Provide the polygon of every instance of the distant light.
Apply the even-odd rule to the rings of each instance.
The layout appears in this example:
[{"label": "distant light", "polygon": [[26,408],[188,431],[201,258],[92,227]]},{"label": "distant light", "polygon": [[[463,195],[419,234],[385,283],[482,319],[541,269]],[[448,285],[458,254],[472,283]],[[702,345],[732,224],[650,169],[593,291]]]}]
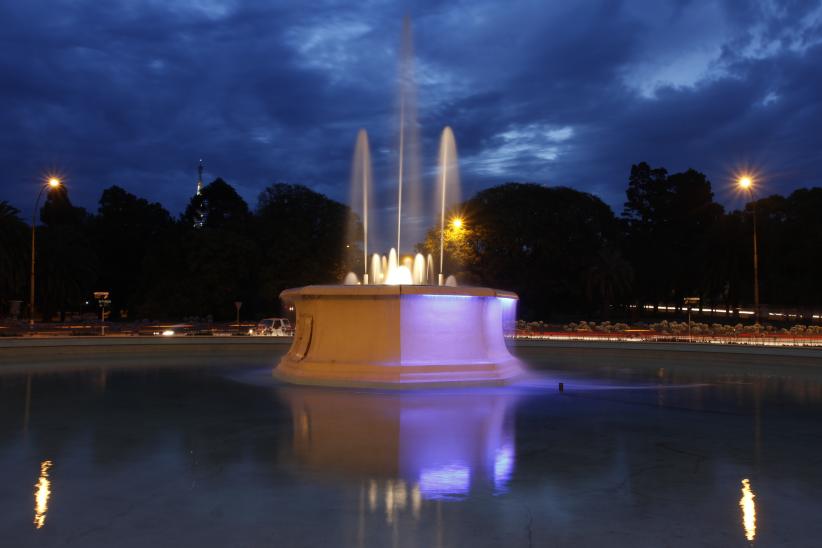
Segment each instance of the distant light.
[{"label": "distant light", "polygon": [[745,176],[741,176],[738,180],[738,183],[741,188],[748,189],[752,186],[753,182],[751,177],[747,175],[743,175]]},{"label": "distant light", "polygon": [[451,223],[454,229],[461,229],[463,226],[463,219],[459,217],[456,217],[452,219]]},{"label": "distant light", "polygon": [[168,329],[169,330],[165,330],[162,332],[162,336],[174,336],[175,334],[174,330]]},{"label": "distant light", "polygon": [[60,186],[61,182],[59,178],[55,177],[50,177],[48,180],[48,185],[52,187],[52,188],[56,188]]},{"label": "distant light", "polygon": [[44,460],[40,466],[40,475],[36,484],[35,483],[36,490],[34,494],[35,500],[35,511],[34,524],[37,529],[41,529],[44,525],[48,508],[49,499],[51,494],[51,483],[49,479],[49,471],[53,464],[51,460]]},{"label": "distant light", "polygon": [[756,505],[754,500],[756,496],[751,488],[749,479],[743,479],[741,492],[743,497],[739,500],[739,505],[742,510],[742,520],[746,538],[749,541],[753,541],[756,534]]}]

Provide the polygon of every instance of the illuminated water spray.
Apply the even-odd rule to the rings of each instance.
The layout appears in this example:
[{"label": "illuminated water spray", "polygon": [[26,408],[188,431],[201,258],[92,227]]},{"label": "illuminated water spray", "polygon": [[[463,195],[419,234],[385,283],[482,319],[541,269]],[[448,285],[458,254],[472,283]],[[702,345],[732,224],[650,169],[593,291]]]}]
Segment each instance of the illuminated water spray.
[{"label": "illuminated water spray", "polygon": [[402,233],[403,219],[419,219],[420,211],[419,150],[419,141],[417,115],[416,85],[414,71],[414,54],[412,30],[410,18],[406,16],[403,20],[402,38],[400,48],[398,83],[399,104],[397,166],[398,199],[397,206],[397,254],[403,254]]},{"label": "illuminated water spray", "polygon": [[[360,129],[357,136],[351,171],[351,202],[355,207],[360,204],[362,208],[360,212],[363,223],[362,237],[363,241],[363,284],[369,284],[369,263],[368,246],[369,224],[369,210],[372,201],[373,183],[372,168],[369,143],[367,133],[364,129]],[[348,241],[354,241],[358,238],[359,234],[349,233]],[[353,226],[348,230],[354,230]],[[354,279],[349,277],[349,281]]]},{"label": "illuminated water spray", "polygon": [[[397,156],[397,244],[386,254],[369,254],[369,238],[374,235],[371,163],[367,134],[361,130],[358,135],[352,171],[352,209],[362,211],[362,228],[351,222],[347,248],[363,237],[361,280],[353,271],[346,274],[343,285],[309,286],[284,290],[280,296],[297,315],[293,344],[273,373],[287,382],[338,386],[431,387],[454,384],[467,385],[505,384],[523,374],[521,365],[506,348],[505,326],[513,324],[518,296],[508,291],[479,287],[457,287],[454,275],[445,276],[444,245],[462,230],[457,217],[449,225],[455,229],[446,233],[446,208],[459,201],[457,154],[453,132],[447,127],[442,131],[438,169],[429,181],[440,188],[432,193],[431,205],[439,209],[441,235],[439,280],[433,256],[403,250],[403,236],[417,238],[426,216],[421,212],[418,155],[419,151],[410,20],[404,19],[399,78],[399,148]],[[425,484],[434,491],[445,477],[447,484],[470,484],[471,474],[457,463],[450,462],[421,474],[418,482],[421,492]],[[499,474],[507,474],[508,452],[500,451]],[[390,490],[391,496],[404,492],[404,486]],[[360,269],[358,249],[355,270]]]},{"label": "illuminated water spray", "polygon": [[444,285],[444,249],[445,227],[445,213],[448,202],[457,203],[459,199],[459,178],[456,145],[454,135],[450,127],[446,126],[441,133],[438,166],[438,172],[440,203],[440,265],[438,279],[438,285]]},{"label": "illuminated water spray", "polygon": [[[402,251],[402,233],[403,221],[415,221],[422,218],[419,205],[420,197],[416,95],[413,66],[413,51],[410,20],[406,17],[403,22],[403,32],[400,56],[399,85],[399,125],[397,186],[397,245],[386,255],[368,254],[368,239],[374,228],[370,223],[370,210],[373,206],[373,182],[369,144],[367,133],[361,129],[358,133],[353,160],[351,179],[351,203],[354,210],[359,212],[363,221],[363,263],[361,279],[351,271],[344,278],[344,285],[372,285],[376,284],[393,285],[457,285],[452,275],[444,282],[444,241],[441,234],[439,279],[434,279],[434,264],[431,256],[426,257],[419,253],[405,256]],[[453,132],[446,126],[441,137],[437,176],[441,228],[445,222],[445,207],[459,201],[459,183],[456,146]],[[359,233],[353,230],[348,235],[348,242],[359,240]]]}]

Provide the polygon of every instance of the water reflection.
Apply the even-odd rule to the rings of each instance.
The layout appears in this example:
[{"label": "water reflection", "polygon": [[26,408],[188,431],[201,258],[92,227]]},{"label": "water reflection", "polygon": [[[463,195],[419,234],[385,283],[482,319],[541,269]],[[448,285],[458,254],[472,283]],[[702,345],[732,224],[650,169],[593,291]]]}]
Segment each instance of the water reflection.
[{"label": "water reflection", "polygon": [[51,484],[48,473],[52,466],[52,460],[46,460],[41,463],[40,468],[40,475],[36,484],[34,496],[35,500],[35,516],[33,522],[36,528],[39,529],[43,527],[45,523],[46,516],[48,509],[48,504],[51,492]]},{"label": "water reflection", "polygon": [[[280,536],[284,545],[351,546],[482,546],[532,544],[609,545],[666,544],[672,546],[747,544],[803,545],[822,534],[818,511],[822,477],[809,455],[818,453],[822,406],[812,385],[803,390],[808,402],[796,396],[792,377],[721,376],[709,385],[682,387],[691,377],[683,375],[658,387],[658,367],[647,378],[631,379],[559,374],[550,380],[572,380],[561,395],[553,382],[527,387],[399,394],[271,385],[268,372],[252,371],[239,383],[237,374],[191,370],[112,371],[102,393],[96,373],[32,375],[28,436],[21,431],[27,407],[27,376],[0,375],[0,469],[5,473],[0,489],[0,546],[23,546],[82,539],[84,545],[113,546],[146,523],[157,524],[157,534],[184,530],[198,546],[263,545]],[[753,424],[761,411],[761,444],[767,457],[757,461]],[[767,489],[768,526],[762,527],[762,489]],[[664,407],[657,407],[658,392],[664,392]],[[666,366],[665,383],[677,371]],[[310,516],[323,515],[321,528]]]},{"label": "water reflection", "polygon": [[756,534],[756,506],[754,501],[755,495],[751,488],[749,479],[742,479],[742,497],[739,502],[742,512],[742,521],[747,541],[753,541]]},{"label": "water reflection", "polygon": [[283,388],[280,394],[292,410],[294,456],[300,465],[315,474],[358,478],[367,483],[368,508],[373,513],[382,501],[388,523],[393,521],[395,513],[410,508],[417,517],[423,500],[464,498],[473,490],[485,490],[495,494],[505,493],[515,467],[515,450],[512,411],[517,396],[509,391],[400,393],[360,392],[291,387]]}]

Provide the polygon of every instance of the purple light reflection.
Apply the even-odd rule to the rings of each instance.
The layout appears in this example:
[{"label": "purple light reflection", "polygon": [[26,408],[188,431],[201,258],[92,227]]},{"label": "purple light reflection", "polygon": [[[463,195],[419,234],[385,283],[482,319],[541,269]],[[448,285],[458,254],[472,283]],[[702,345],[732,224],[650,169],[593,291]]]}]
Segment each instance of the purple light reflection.
[{"label": "purple light reflection", "polygon": [[515,458],[515,454],[512,440],[509,441],[497,449],[494,461],[494,485],[496,494],[502,494],[507,492],[509,483],[514,470]]},{"label": "purple light reflection", "polygon": [[419,485],[421,493],[424,499],[430,500],[445,499],[461,495],[466,495],[470,490],[471,472],[470,468],[464,465],[456,464],[442,466],[438,468],[426,469],[421,471],[419,479]]},{"label": "purple light reflection", "polygon": [[517,393],[506,389],[468,389],[400,394],[371,391],[358,392],[297,387],[281,388],[280,395],[291,407],[294,420],[293,454],[299,464],[319,475],[331,474],[357,478],[382,485],[400,481],[407,486],[403,493],[418,493],[422,501],[452,497],[466,497],[475,488],[504,494],[515,468],[515,452],[512,411],[518,397]]}]

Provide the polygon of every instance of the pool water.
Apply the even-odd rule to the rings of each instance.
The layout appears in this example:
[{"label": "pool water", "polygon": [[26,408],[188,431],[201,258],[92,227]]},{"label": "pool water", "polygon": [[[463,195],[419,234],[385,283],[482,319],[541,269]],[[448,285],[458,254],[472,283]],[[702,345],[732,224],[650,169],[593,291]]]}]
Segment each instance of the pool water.
[{"label": "pool water", "polygon": [[514,387],[403,392],[290,387],[272,380],[270,370],[239,364],[223,368],[94,369],[82,372],[0,375],[0,546],[674,546],[819,546],[822,541],[822,382],[811,375],[746,374],[691,368],[580,367],[544,369],[536,351],[527,358],[541,371]]}]

